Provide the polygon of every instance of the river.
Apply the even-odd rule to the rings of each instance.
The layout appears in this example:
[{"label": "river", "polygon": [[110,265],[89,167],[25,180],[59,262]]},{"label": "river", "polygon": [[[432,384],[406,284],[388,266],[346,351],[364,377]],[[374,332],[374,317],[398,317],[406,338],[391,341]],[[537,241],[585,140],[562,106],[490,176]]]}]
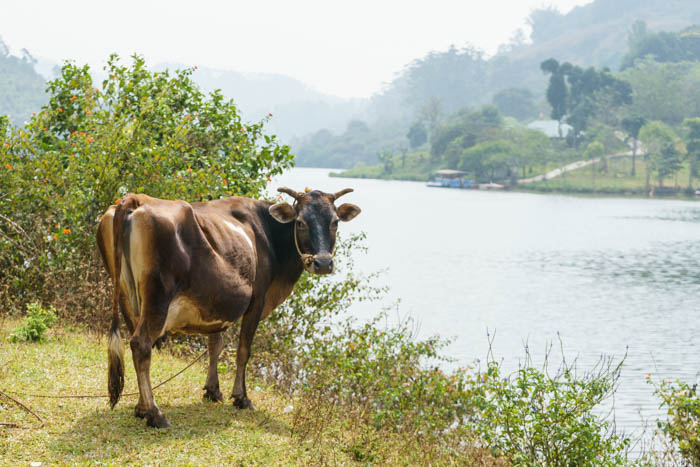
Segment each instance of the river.
[{"label": "river", "polygon": [[[621,357],[628,352],[615,401],[617,426],[628,432],[639,432],[644,421],[662,416],[646,378],[680,378],[692,383],[700,378],[700,204],[691,201],[647,199],[582,197],[512,192],[490,192],[433,188],[414,182],[329,178],[327,169],[296,168],[273,180],[272,187],[283,185],[299,190],[309,187],[331,192],[350,186],[356,190],[342,199],[360,205],[363,214],[340,228],[341,232],[366,232],[369,254],[356,257],[358,271],[370,272],[386,269],[378,285],[388,285],[391,290],[383,303],[390,304],[400,297],[400,313],[413,315],[420,323],[420,336],[436,334],[454,339],[447,351],[460,367],[484,358],[490,345],[486,330],[494,337],[492,351],[508,370],[517,369],[527,344],[535,361],[542,361],[547,346],[561,338],[567,359],[579,357],[582,367],[593,364],[602,354]],[[351,310],[361,320],[373,315],[381,306],[360,304]]]}]

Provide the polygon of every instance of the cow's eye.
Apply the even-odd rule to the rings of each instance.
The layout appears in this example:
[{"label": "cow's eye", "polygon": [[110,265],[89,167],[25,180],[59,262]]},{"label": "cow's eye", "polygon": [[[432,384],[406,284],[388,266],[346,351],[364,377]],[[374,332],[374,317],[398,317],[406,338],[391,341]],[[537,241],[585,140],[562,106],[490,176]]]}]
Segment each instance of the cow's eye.
[{"label": "cow's eye", "polygon": [[297,229],[307,229],[307,225],[302,221],[297,219],[296,224]]},{"label": "cow's eye", "polygon": [[331,228],[336,229],[338,228],[339,221],[338,219],[334,219],[331,223]]}]

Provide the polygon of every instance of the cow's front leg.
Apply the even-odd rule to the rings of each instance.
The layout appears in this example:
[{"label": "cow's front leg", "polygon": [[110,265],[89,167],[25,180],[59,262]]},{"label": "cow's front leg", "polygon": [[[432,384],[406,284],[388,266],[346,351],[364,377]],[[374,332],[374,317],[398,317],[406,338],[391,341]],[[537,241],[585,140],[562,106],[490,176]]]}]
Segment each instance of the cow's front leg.
[{"label": "cow's front leg", "polygon": [[262,305],[254,307],[251,307],[243,317],[242,321],[236,358],[236,376],[232,393],[233,405],[240,409],[249,409],[254,410],[254,407],[247,396],[245,381],[245,375],[246,367],[251,351],[252,341],[261,317]]},{"label": "cow's front leg", "polygon": [[205,387],[204,400],[209,400],[215,402],[222,402],[224,399],[219,387],[218,368],[218,359],[224,347],[223,337],[223,333],[218,333],[209,336],[208,341],[209,365]]},{"label": "cow's front leg", "polygon": [[139,326],[136,331],[130,342],[134,364],[137,376],[139,391],[139,401],[135,409],[135,415],[141,418],[145,418],[148,426],[160,428],[165,428],[171,426],[157,405],[153,395],[150,377],[150,368],[152,348],[152,343],[150,338],[141,334],[141,326]]}]

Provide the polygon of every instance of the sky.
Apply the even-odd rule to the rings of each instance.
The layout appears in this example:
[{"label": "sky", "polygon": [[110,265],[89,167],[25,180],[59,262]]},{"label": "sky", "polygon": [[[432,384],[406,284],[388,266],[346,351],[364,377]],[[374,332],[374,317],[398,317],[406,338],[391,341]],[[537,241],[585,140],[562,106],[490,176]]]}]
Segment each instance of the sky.
[{"label": "sky", "polygon": [[322,92],[342,97],[369,97],[387,83],[408,63],[434,50],[445,50],[452,44],[459,46],[470,44],[492,54],[521,27],[532,9],[552,5],[563,13],[593,0],[425,0],[418,2],[407,0],[359,0],[351,1],[317,0],[250,0],[246,2],[205,0],[124,0],[109,2],[90,0],[4,0],[0,17],[0,36],[14,54],[24,47],[33,55],[59,62],[69,59],[101,68],[109,54],[115,52],[125,57],[135,53],[142,54],[150,65],[165,62],[246,72],[272,72],[291,76]]}]

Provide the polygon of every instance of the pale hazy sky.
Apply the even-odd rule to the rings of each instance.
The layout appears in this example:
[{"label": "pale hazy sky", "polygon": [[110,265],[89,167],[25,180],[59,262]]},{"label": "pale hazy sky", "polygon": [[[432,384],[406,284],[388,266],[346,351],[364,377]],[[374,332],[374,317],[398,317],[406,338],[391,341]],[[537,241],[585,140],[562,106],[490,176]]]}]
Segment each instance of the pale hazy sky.
[{"label": "pale hazy sky", "polygon": [[181,1],[124,0],[109,2],[90,0],[3,0],[0,10],[0,35],[15,53],[26,47],[33,55],[60,61],[68,58],[100,68],[111,51],[126,57],[136,52],[145,56],[147,63],[172,62],[249,72],[276,72],[293,76],[320,91],[344,97],[366,97],[374,93],[408,62],[433,50],[445,50],[450,44],[461,45],[470,43],[491,54],[525,23],[525,19],[533,8],[551,5],[564,12],[593,0],[485,0],[475,1],[425,0],[418,2],[407,0],[359,0],[349,1],[315,0]]}]

